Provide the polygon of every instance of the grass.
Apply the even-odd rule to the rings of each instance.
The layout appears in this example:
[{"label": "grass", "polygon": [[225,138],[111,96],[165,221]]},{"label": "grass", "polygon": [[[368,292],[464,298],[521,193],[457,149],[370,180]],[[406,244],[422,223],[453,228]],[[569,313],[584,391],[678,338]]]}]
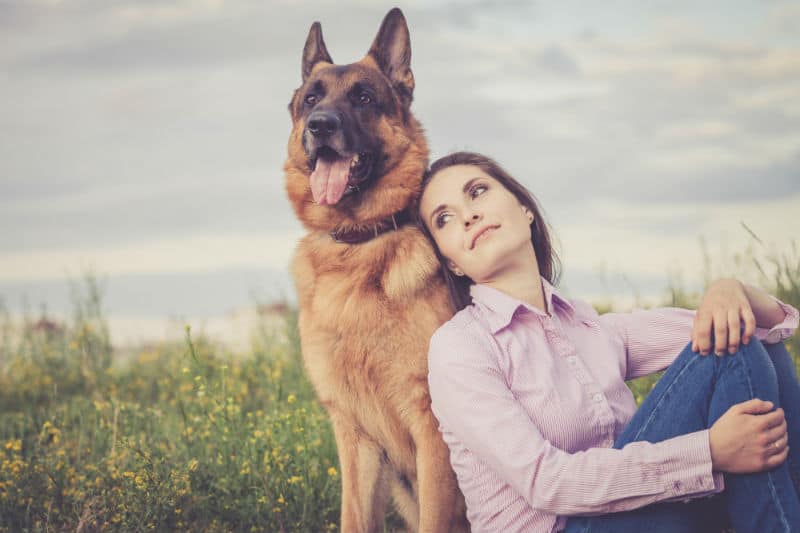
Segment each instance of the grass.
[{"label": "grass", "polygon": [[[0,532],[191,531],[270,531],[313,532],[338,530],[340,482],[334,439],[327,419],[302,371],[293,310],[285,312],[285,334],[269,334],[267,327],[255,336],[248,354],[234,354],[186,331],[185,341],[143,347],[127,358],[117,357],[111,345],[97,284],[90,279],[76,297],[73,318],[68,324],[29,320],[21,327],[13,327],[7,317],[0,320]],[[791,305],[800,306],[800,263],[795,256],[779,256],[755,261],[763,286]],[[693,306],[698,296],[671,286],[664,304]],[[629,383],[639,403],[648,395],[657,377],[649,376]],[[797,363],[800,354],[797,335],[787,343]],[[384,529],[391,530],[401,526],[396,515],[389,515]]]},{"label": "grass", "polygon": [[[256,338],[246,358],[228,353],[201,338],[193,339],[188,328],[184,344],[161,344],[140,350],[124,364],[112,365],[111,349],[96,293],[91,290],[69,325],[57,330],[30,321],[14,343],[8,329],[0,355],[0,531],[129,531],[321,531],[337,529],[340,483],[335,446],[329,424],[302,372],[297,341],[292,335]],[[287,331],[294,332],[292,312],[286,314]]]}]

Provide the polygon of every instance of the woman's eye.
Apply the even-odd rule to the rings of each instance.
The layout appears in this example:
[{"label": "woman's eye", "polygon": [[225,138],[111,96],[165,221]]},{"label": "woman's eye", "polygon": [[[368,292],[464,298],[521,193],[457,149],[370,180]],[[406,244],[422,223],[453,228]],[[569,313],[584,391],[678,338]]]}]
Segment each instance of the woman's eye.
[{"label": "woman's eye", "polygon": [[435,220],[436,226],[438,228],[440,228],[449,221],[452,215],[450,213],[444,212],[438,215]]},{"label": "woman's eye", "polygon": [[362,105],[366,105],[370,104],[372,100],[369,94],[365,92],[359,94],[358,99],[359,103]]},{"label": "woman's eye", "polygon": [[309,94],[304,98],[304,102],[308,105],[312,106],[316,104],[318,100],[317,101],[317,96],[313,94]]},{"label": "woman's eye", "polygon": [[484,193],[488,188],[487,186],[483,185],[476,185],[471,188],[469,192],[471,197],[474,198]]}]

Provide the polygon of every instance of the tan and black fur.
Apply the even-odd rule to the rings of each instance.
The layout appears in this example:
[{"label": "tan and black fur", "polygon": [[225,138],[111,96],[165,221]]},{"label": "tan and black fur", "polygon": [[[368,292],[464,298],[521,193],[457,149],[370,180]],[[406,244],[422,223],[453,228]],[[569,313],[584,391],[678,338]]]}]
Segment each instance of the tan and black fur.
[{"label": "tan and black fur", "polygon": [[[449,462],[449,455],[431,411],[427,380],[427,348],[432,332],[452,314],[435,255],[422,233],[411,223],[402,223],[416,198],[429,153],[421,126],[409,111],[415,83],[410,68],[409,32],[401,11],[395,8],[387,14],[366,57],[349,65],[334,65],[322,38],[319,22],[312,25],[303,53],[302,84],[295,92],[289,106],[293,122],[285,166],[286,188],[291,204],[308,232],[298,245],[291,266],[300,308],[299,327],[305,369],[330,417],[338,449],[342,479],[341,530],[346,533],[382,531],[385,512],[390,498],[410,530],[431,532],[468,531],[464,502]],[[360,176],[349,178],[347,191],[338,203],[323,205],[313,200],[309,180],[316,158],[324,153],[361,154]],[[378,235],[356,245],[336,241],[330,233],[362,232],[366,229]],[[331,130],[309,132],[309,116],[316,112],[332,118]]]}]

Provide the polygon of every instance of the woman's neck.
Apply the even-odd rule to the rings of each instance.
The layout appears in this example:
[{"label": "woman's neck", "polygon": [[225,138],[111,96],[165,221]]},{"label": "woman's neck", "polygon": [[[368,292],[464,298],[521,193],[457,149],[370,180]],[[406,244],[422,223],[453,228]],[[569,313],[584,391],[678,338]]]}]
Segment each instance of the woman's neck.
[{"label": "woman's neck", "polygon": [[507,268],[481,283],[501,291],[530,305],[549,315],[545,299],[537,262],[534,255],[533,261],[527,260],[511,268]]}]

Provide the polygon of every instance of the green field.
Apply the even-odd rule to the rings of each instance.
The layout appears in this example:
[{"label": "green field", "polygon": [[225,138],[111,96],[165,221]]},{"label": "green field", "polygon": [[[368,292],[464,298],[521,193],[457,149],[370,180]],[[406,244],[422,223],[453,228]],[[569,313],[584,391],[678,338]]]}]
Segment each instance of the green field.
[{"label": "green field", "polygon": [[[112,350],[96,285],[90,280],[76,301],[74,315],[68,324],[48,324],[31,319],[21,328],[5,320],[0,331],[0,532],[103,531],[337,531],[340,483],[335,447],[330,426],[303,374],[293,312],[287,310],[285,334],[255,332],[250,353],[232,353],[186,331],[185,342],[149,346],[125,355]],[[800,265],[782,259],[770,285],[761,284],[785,301],[800,307]],[[672,288],[663,303],[692,306],[696,297]],[[656,378],[652,376],[630,383],[638,402],[645,398]],[[788,345],[797,362],[799,353],[796,335]],[[388,516],[386,530],[399,526],[396,516]]]}]

